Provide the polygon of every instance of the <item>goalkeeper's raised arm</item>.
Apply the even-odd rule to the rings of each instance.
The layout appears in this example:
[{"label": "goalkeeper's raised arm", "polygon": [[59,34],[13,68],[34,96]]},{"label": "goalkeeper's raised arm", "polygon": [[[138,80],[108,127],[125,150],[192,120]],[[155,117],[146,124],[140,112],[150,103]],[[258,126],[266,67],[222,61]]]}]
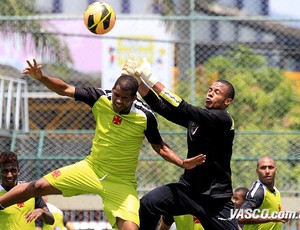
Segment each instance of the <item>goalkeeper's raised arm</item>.
[{"label": "goalkeeper's raised arm", "polygon": [[155,75],[152,72],[151,64],[148,62],[147,58],[144,57],[142,63],[138,66],[136,62],[133,54],[131,54],[129,59],[124,63],[122,70],[122,74],[134,75],[134,77],[138,80],[139,84],[139,92],[142,97],[146,96],[147,95],[149,91],[149,87],[151,87],[158,95],[169,103],[176,107],[178,107],[182,99],[178,96],[165,87],[161,82],[159,82]]}]

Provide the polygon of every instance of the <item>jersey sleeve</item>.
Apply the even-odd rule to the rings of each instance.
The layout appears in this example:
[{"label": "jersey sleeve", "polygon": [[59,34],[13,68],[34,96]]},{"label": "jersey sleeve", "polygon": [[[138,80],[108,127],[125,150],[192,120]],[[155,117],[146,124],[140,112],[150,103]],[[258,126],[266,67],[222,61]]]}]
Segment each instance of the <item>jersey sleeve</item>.
[{"label": "jersey sleeve", "polygon": [[148,110],[150,111],[146,111],[145,113],[147,117],[147,127],[145,131],[144,132],[147,139],[149,143],[154,144],[160,144],[162,141],[162,139],[158,129],[158,124],[155,116],[152,111]]},{"label": "jersey sleeve", "polygon": [[[47,207],[47,206],[43,199],[41,198],[43,197],[36,197],[35,200],[35,209],[39,208],[43,209],[41,208]],[[38,227],[42,227],[43,225],[43,220],[41,217],[35,220],[35,226]]]},{"label": "jersey sleeve", "polygon": [[203,108],[189,104],[189,103],[183,100],[181,104],[179,106],[177,110],[177,114],[181,114],[179,115],[185,117],[189,120],[198,123],[203,123],[208,124],[212,127],[217,127],[220,125],[225,126],[227,126],[223,128],[230,129],[232,126],[233,121],[229,113],[225,110],[213,109],[209,109]]},{"label": "jersey sleeve", "polygon": [[42,228],[43,224],[43,219],[40,217],[36,219],[35,222],[35,226],[38,227]]},{"label": "jersey sleeve", "polygon": [[151,90],[149,90],[149,93],[145,96],[143,98],[147,104],[151,107],[151,109],[159,114],[168,120],[182,126],[187,127],[188,123],[188,120],[183,116],[176,114],[176,106],[173,105],[169,102],[163,98],[159,97]]},{"label": "jersey sleeve", "polygon": [[264,197],[264,189],[260,186],[255,183],[252,187],[250,191],[247,194],[247,196],[245,202],[242,204],[241,209],[252,209],[252,210],[257,208],[262,204]]},{"label": "jersey sleeve", "polygon": [[40,208],[42,208],[47,207],[47,206],[43,199],[41,198],[43,197],[36,197],[35,200],[35,209]]},{"label": "jersey sleeve", "polygon": [[81,101],[87,104],[91,107],[93,107],[94,103],[103,95],[106,95],[106,91],[100,88],[90,87],[76,87],[75,90],[75,100],[80,101]]}]

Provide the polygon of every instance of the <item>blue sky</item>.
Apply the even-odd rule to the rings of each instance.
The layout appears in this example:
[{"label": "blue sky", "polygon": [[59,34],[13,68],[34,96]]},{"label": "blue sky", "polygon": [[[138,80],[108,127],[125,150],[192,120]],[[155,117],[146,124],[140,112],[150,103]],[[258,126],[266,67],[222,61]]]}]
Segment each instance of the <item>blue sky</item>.
[{"label": "blue sky", "polygon": [[295,17],[300,18],[300,1],[298,0],[270,0],[269,3],[270,8],[270,12],[272,15],[273,16],[284,16]]}]

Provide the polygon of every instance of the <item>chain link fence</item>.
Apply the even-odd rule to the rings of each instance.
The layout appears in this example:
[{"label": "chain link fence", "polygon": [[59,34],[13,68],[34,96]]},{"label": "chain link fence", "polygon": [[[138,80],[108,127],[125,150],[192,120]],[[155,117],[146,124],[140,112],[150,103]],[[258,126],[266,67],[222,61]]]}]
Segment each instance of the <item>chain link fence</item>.
[{"label": "chain link fence", "polygon": [[[151,62],[156,75],[181,97],[194,104],[203,106],[207,89],[212,82],[219,78],[226,79],[233,83],[236,89],[236,98],[229,110],[235,120],[236,135],[232,163],[233,183],[234,187],[244,186],[249,188],[256,179],[256,160],[263,155],[270,155],[276,159],[279,170],[276,181],[277,186],[285,196],[297,196],[300,189],[300,108],[299,104],[300,82],[300,17],[270,17],[270,6],[268,1],[146,1],[141,13],[134,7],[137,1],[121,1],[123,6],[112,0],[112,6],[116,9],[117,21],[114,29],[106,35],[93,35],[84,26],[82,17],[85,9],[91,1],[77,1],[78,7],[74,7],[74,14],[64,14],[65,1],[57,1],[57,6],[45,7],[38,1],[17,1],[13,8],[9,1],[5,0],[6,4],[0,5],[0,34],[2,41],[0,45],[0,79],[13,79],[27,82],[27,91],[22,91],[16,86],[4,81],[0,84],[1,122],[1,132],[0,145],[3,150],[9,149],[18,153],[21,161],[21,180],[34,180],[56,168],[73,163],[83,158],[89,153],[93,136],[94,119],[88,106],[54,94],[38,82],[20,74],[26,64],[25,60],[35,58],[42,64],[44,74],[58,77],[73,85],[89,85],[110,88],[120,73],[122,64],[132,51],[139,61],[145,55]],[[137,172],[138,188],[140,195],[159,185],[178,180],[182,170],[166,162],[151,149],[149,144],[145,142],[142,148]],[[164,140],[184,158],[186,154],[186,131],[157,115],[159,126]],[[131,8],[138,12],[129,13]],[[57,12],[62,14],[41,14]],[[8,114],[8,104],[12,109]]]}]

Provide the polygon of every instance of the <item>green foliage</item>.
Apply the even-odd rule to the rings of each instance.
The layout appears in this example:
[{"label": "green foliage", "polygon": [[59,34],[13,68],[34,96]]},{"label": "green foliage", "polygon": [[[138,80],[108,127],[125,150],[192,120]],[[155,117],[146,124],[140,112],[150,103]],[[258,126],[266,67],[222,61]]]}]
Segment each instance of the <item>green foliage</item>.
[{"label": "green foliage", "polygon": [[299,172],[299,143],[299,133],[293,132],[284,132],[260,131],[254,132],[254,131],[243,132],[237,132],[234,143],[232,166],[232,174],[233,186],[234,188],[242,186],[250,187],[253,182],[258,179],[255,171],[256,167],[256,163],[259,158],[265,155],[267,155],[275,159],[278,170],[276,185],[279,189],[287,193],[298,190]]},{"label": "green foliage", "polygon": [[[187,101],[191,101],[191,90],[194,90],[195,100],[198,106],[203,107],[205,102],[205,96],[210,85],[217,79],[225,79],[229,81],[234,85],[236,92],[235,101],[229,106],[229,110],[234,118],[237,130],[284,130],[299,129],[300,125],[300,109],[297,91],[292,81],[284,76],[284,71],[278,68],[273,67],[269,67],[267,62],[264,56],[254,53],[254,51],[246,47],[240,46],[235,48],[226,56],[219,55],[208,60],[200,69],[196,68],[195,88],[191,89],[191,79],[182,79],[172,90]],[[160,125],[163,129],[174,128],[178,130],[178,126],[170,124],[164,120],[159,120]]]},{"label": "green foliage", "polygon": [[[211,83],[218,79],[225,79],[231,82],[234,86],[236,90],[235,102],[230,105],[229,110],[233,115],[238,130],[284,130],[293,129],[299,127],[299,117],[295,116],[296,111],[300,111],[298,96],[297,92],[292,80],[287,79],[284,75],[284,71],[278,68],[269,67],[264,56],[257,54],[249,48],[241,46],[237,46],[226,56],[216,56],[207,61],[200,72],[196,70],[195,96],[197,102],[204,102],[205,96],[208,88]],[[183,88],[183,92],[189,92],[190,81],[178,83],[178,87]],[[189,99],[187,94],[185,93],[184,97]],[[283,122],[284,119],[289,122]]]}]

